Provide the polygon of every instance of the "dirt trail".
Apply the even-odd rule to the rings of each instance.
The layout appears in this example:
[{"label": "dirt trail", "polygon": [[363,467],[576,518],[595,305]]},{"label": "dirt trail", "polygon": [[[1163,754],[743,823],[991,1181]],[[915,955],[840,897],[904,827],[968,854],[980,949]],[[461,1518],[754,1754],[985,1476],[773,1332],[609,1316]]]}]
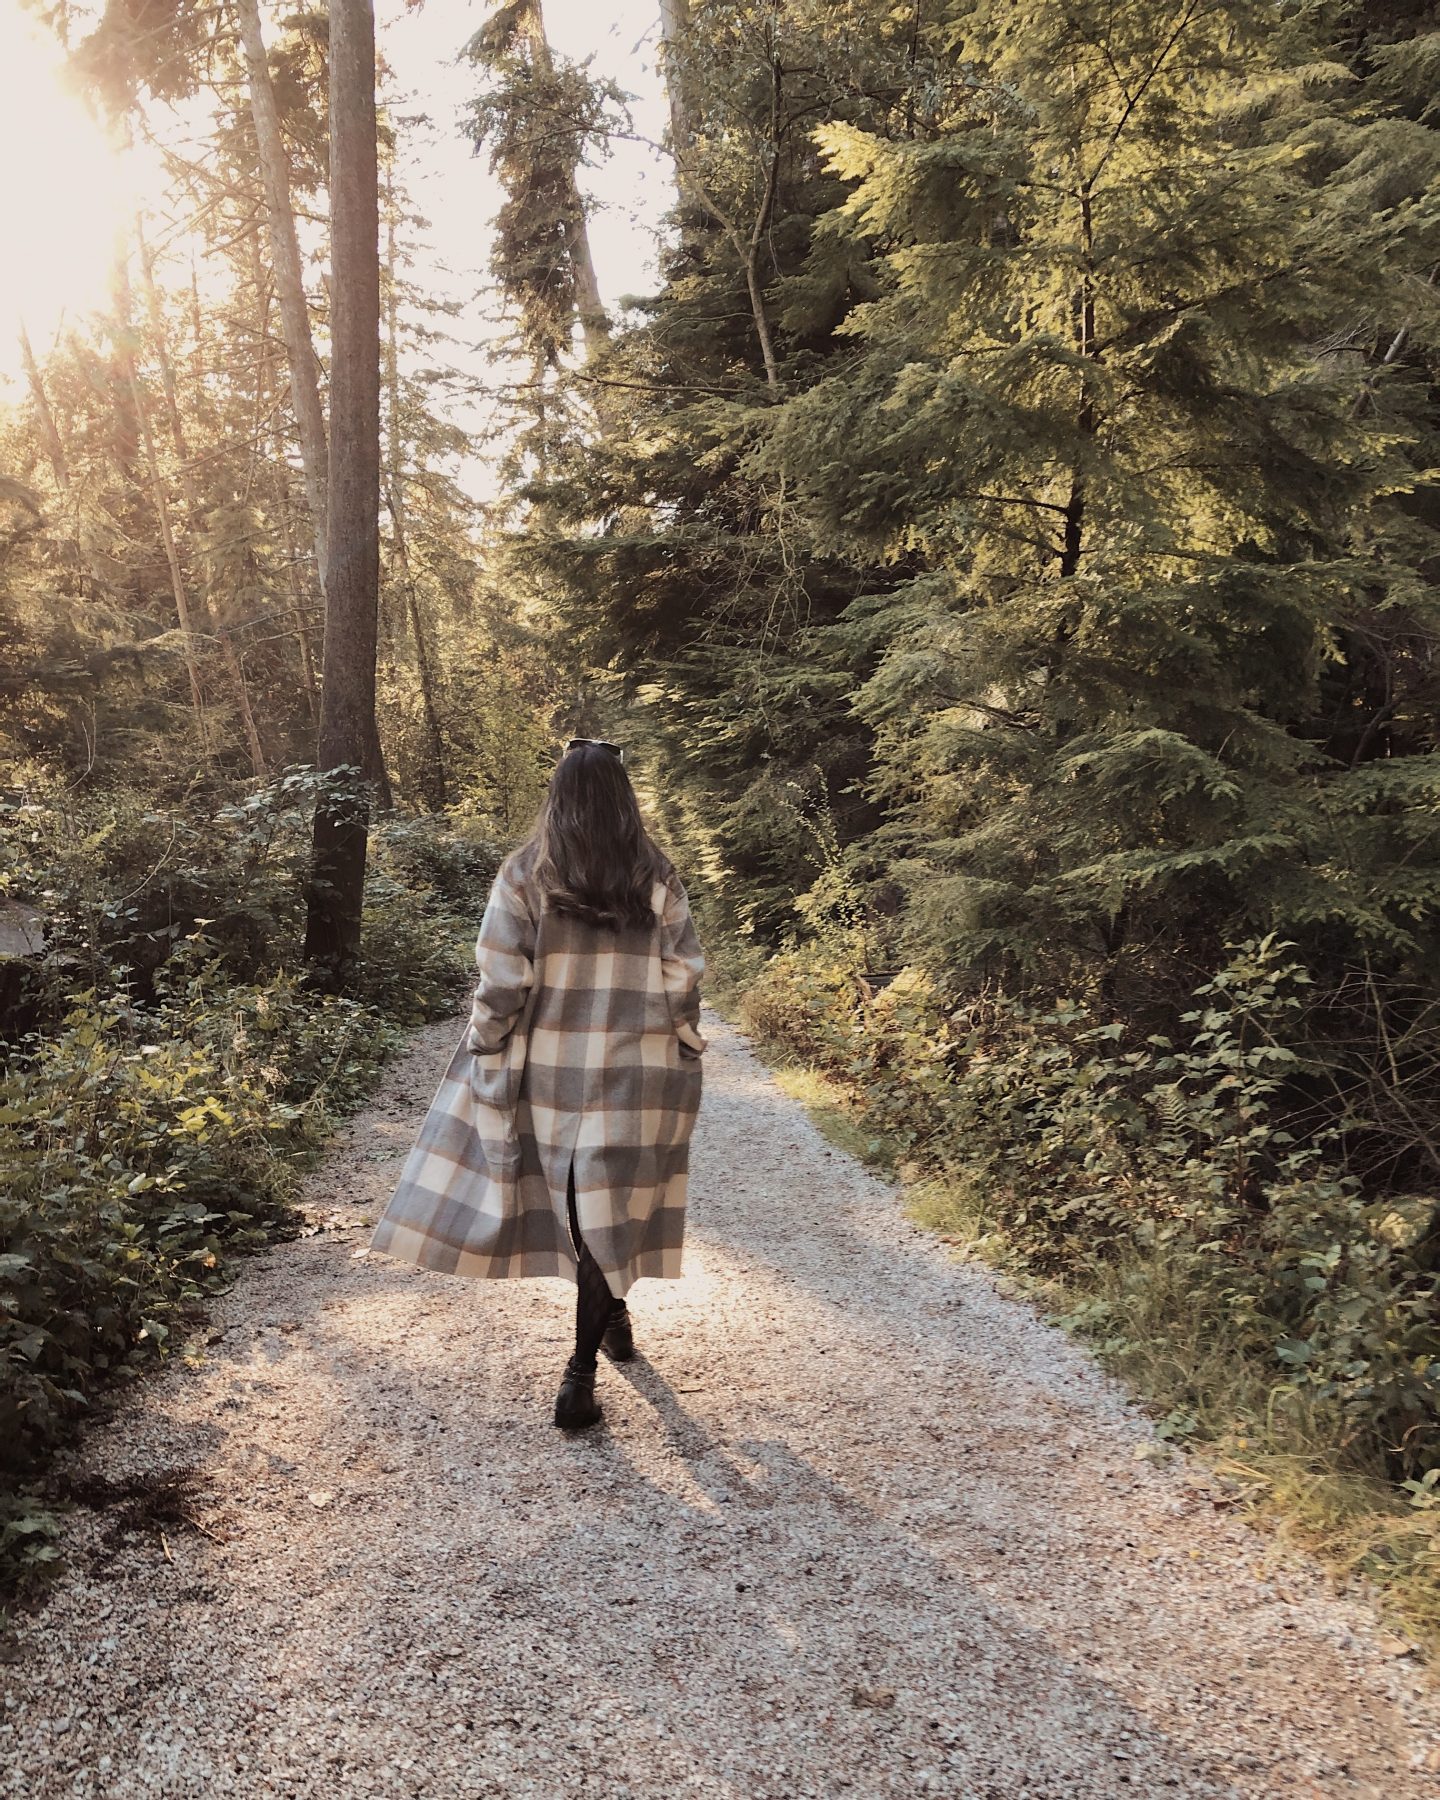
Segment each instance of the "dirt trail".
[{"label": "dirt trail", "polygon": [[1118,1795],[1440,1796],[1435,1695],[1360,1604],[1329,1598],[1317,1573],[1288,1566],[1215,1502],[1197,1465],[1144,1461],[1149,1429],[1077,1348],[906,1222],[888,1186],[826,1144],[730,1029],[712,1018],[685,1281],[641,1284],[631,1298],[644,1358],[624,1372],[601,1364],[605,1427],[570,1439],[547,1416],[566,1353],[572,1290],[560,1282],[471,1284],[356,1257],[455,1040],[453,1022],[421,1031],[310,1184],[318,1235],[277,1247],[246,1267],[196,1365],[175,1364],[88,1438],[80,1466],[120,1484],[172,1484],[170,1503],[79,1512],[68,1534],[73,1568],[0,1675],[0,1793],[17,1796],[313,1796],[327,1800],[587,1795],[613,1800],[941,1795],[966,1800],[1057,1800]]}]

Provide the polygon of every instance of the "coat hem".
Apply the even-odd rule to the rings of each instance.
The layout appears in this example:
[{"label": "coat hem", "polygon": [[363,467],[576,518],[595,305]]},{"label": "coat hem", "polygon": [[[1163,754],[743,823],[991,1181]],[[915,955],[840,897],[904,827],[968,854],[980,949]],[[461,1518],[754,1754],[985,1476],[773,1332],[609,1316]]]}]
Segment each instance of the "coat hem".
[{"label": "coat hem", "polygon": [[[480,1254],[427,1256],[424,1248],[386,1247],[371,1241],[360,1255],[382,1257],[398,1265],[471,1280],[531,1279],[575,1279],[577,1265],[574,1255],[530,1251],[507,1257]],[[608,1285],[617,1299],[623,1298],[633,1284],[640,1279],[678,1280],[683,1278],[682,1253],[678,1247],[648,1253],[617,1269],[605,1271]]]}]

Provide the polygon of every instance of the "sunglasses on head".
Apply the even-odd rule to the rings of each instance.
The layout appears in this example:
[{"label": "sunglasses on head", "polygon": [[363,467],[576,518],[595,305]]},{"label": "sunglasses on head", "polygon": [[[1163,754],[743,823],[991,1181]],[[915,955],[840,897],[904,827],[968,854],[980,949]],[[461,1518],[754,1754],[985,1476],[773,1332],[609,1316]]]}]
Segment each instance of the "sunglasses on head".
[{"label": "sunglasses on head", "polygon": [[622,747],[614,743],[604,740],[597,740],[579,737],[569,739],[566,745],[566,754],[579,747],[591,746],[600,748],[612,754],[623,763],[624,759],[624,751]]}]

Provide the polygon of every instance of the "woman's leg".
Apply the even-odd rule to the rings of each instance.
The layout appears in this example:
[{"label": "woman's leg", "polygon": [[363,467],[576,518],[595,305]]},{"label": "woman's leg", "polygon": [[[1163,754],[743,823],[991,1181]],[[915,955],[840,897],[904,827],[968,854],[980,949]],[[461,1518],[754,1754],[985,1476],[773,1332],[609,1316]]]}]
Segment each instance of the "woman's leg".
[{"label": "woman's leg", "polygon": [[569,1175],[568,1196],[569,1225],[577,1256],[577,1287],[575,1367],[583,1371],[595,1371],[598,1348],[610,1321],[615,1303],[604,1275],[581,1237],[578,1224],[574,1168],[572,1163]]}]

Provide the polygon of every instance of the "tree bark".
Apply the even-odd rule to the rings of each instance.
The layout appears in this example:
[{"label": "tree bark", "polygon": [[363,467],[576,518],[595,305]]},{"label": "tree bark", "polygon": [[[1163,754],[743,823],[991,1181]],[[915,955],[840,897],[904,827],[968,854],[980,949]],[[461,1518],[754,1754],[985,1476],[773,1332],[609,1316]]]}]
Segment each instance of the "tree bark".
[{"label": "tree bark", "polygon": [[[291,466],[279,408],[272,408],[270,421],[271,443],[270,470],[274,497],[285,553],[287,583],[293,607],[303,683],[311,724],[318,736],[320,705],[310,618],[323,619],[324,590],[314,591],[319,576],[312,557],[304,558],[297,540],[296,517],[291,495]],[[257,237],[251,236],[251,277],[257,314],[267,322],[270,294]],[[273,361],[266,353],[267,334],[262,331],[257,352],[263,379],[267,379]]]},{"label": "tree bark", "polygon": [[[195,716],[202,747],[207,757],[211,750],[202,683],[195,653],[195,639],[184,578],[171,523],[168,503],[163,488],[153,434],[141,393],[131,350],[126,345],[119,352],[147,465],[151,500],[155,511],[171,581]],[[128,331],[128,326],[122,319],[119,330]]]},{"label": "tree bark", "polygon": [[688,0],[660,0],[660,22],[663,51],[662,67],[671,123],[672,152],[678,160],[690,151],[696,136],[694,109],[685,61],[686,48],[685,41],[690,23]]},{"label": "tree bark", "polygon": [[32,399],[36,407],[41,437],[61,495],[68,495],[70,486],[69,470],[63,444],[26,328],[22,321],[19,327],[19,339],[23,365]]},{"label": "tree bark", "polygon": [[[288,167],[256,0],[235,0],[266,202],[277,296],[291,380],[292,408],[296,418],[306,503],[313,522],[316,562],[322,592],[329,594],[329,460],[326,427],[319,391],[319,362],[314,347],[304,287]],[[367,777],[375,781],[382,806],[390,806],[392,797],[373,711],[362,762]],[[332,349],[338,354],[338,340],[332,328]]]},{"label": "tree bark", "polygon": [[444,739],[439,720],[430,655],[410,554],[406,507],[399,365],[399,333],[397,279],[396,206],[392,180],[388,185],[386,215],[386,324],[385,369],[387,404],[386,492],[392,520],[395,557],[403,583],[421,693],[427,757],[422,786],[427,803],[435,810],[443,809],[448,799]]},{"label": "tree bark", "polygon": [[329,472],[327,610],[323,663],[319,766],[331,778],[317,803],[305,951],[318,983],[336,990],[351,984],[358,967],[370,800],[361,774],[375,733],[375,701],[379,568],[380,386],[379,214],[373,0],[330,0],[330,177],[332,332],[331,424],[335,455]]},{"label": "tree bark", "polygon": [[289,467],[278,425],[275,429],[274,459],[272,469],[274,497],[285,551],[287,582],[295,618],[297,641],[300,653],[303,685],[312,726],[318,731],[320,709],[309,620],[309,615],[316,603],[306,591],[300,568],[300,555],[292,523],[289,492]]},{"label": "tree bark", "polygon": [[693,161],[693,126],[689,127],[683,144],[677,139],[673,147],[677,188],[681,196],[714,217],[730,240],[740,261],[769,391],[777,393],[781,381],[760,271],[760,254],[769,227],[777,195],[780,167],[782,72],[773,40],[770,45],[771,97],[768,150],[761,195],[750,231],[743,234],[735,218],[726,214],[707,188]]},{"label": "tree bark", "polygon": [[[161,380],[168,424],[178,466],[180,484],[190,533],[198,531],[202,511],[191,471],[191,461],[167,339],[167,331],[153,268],[153,257],[147,247],[137,218],[137,245],[149,323]],[[259,780],[269,775],[267,761],[251,702],[242,660],[231,633],[217,613],[213,600],[210,573],[202,558],[201,603],[206,619],[218,642],[241,721],[252,771]],[[152,450],[152,479],[159,481]],[[167,545],[167,555],[174,549]]]},{"label": "tree bark", "polygon": [[325,587],[328,561],[327,532],[328,455],[325,422],[319,393],[319,366],[311,331],[289,177],[289,171],[262,32],[257,0],[236,0],[237,16],[247,72],[249,96],[264,189],[277,295],[290,374],[292,406],[297,423],[306,498],[313,524],[316,560],[322,591]]}]

